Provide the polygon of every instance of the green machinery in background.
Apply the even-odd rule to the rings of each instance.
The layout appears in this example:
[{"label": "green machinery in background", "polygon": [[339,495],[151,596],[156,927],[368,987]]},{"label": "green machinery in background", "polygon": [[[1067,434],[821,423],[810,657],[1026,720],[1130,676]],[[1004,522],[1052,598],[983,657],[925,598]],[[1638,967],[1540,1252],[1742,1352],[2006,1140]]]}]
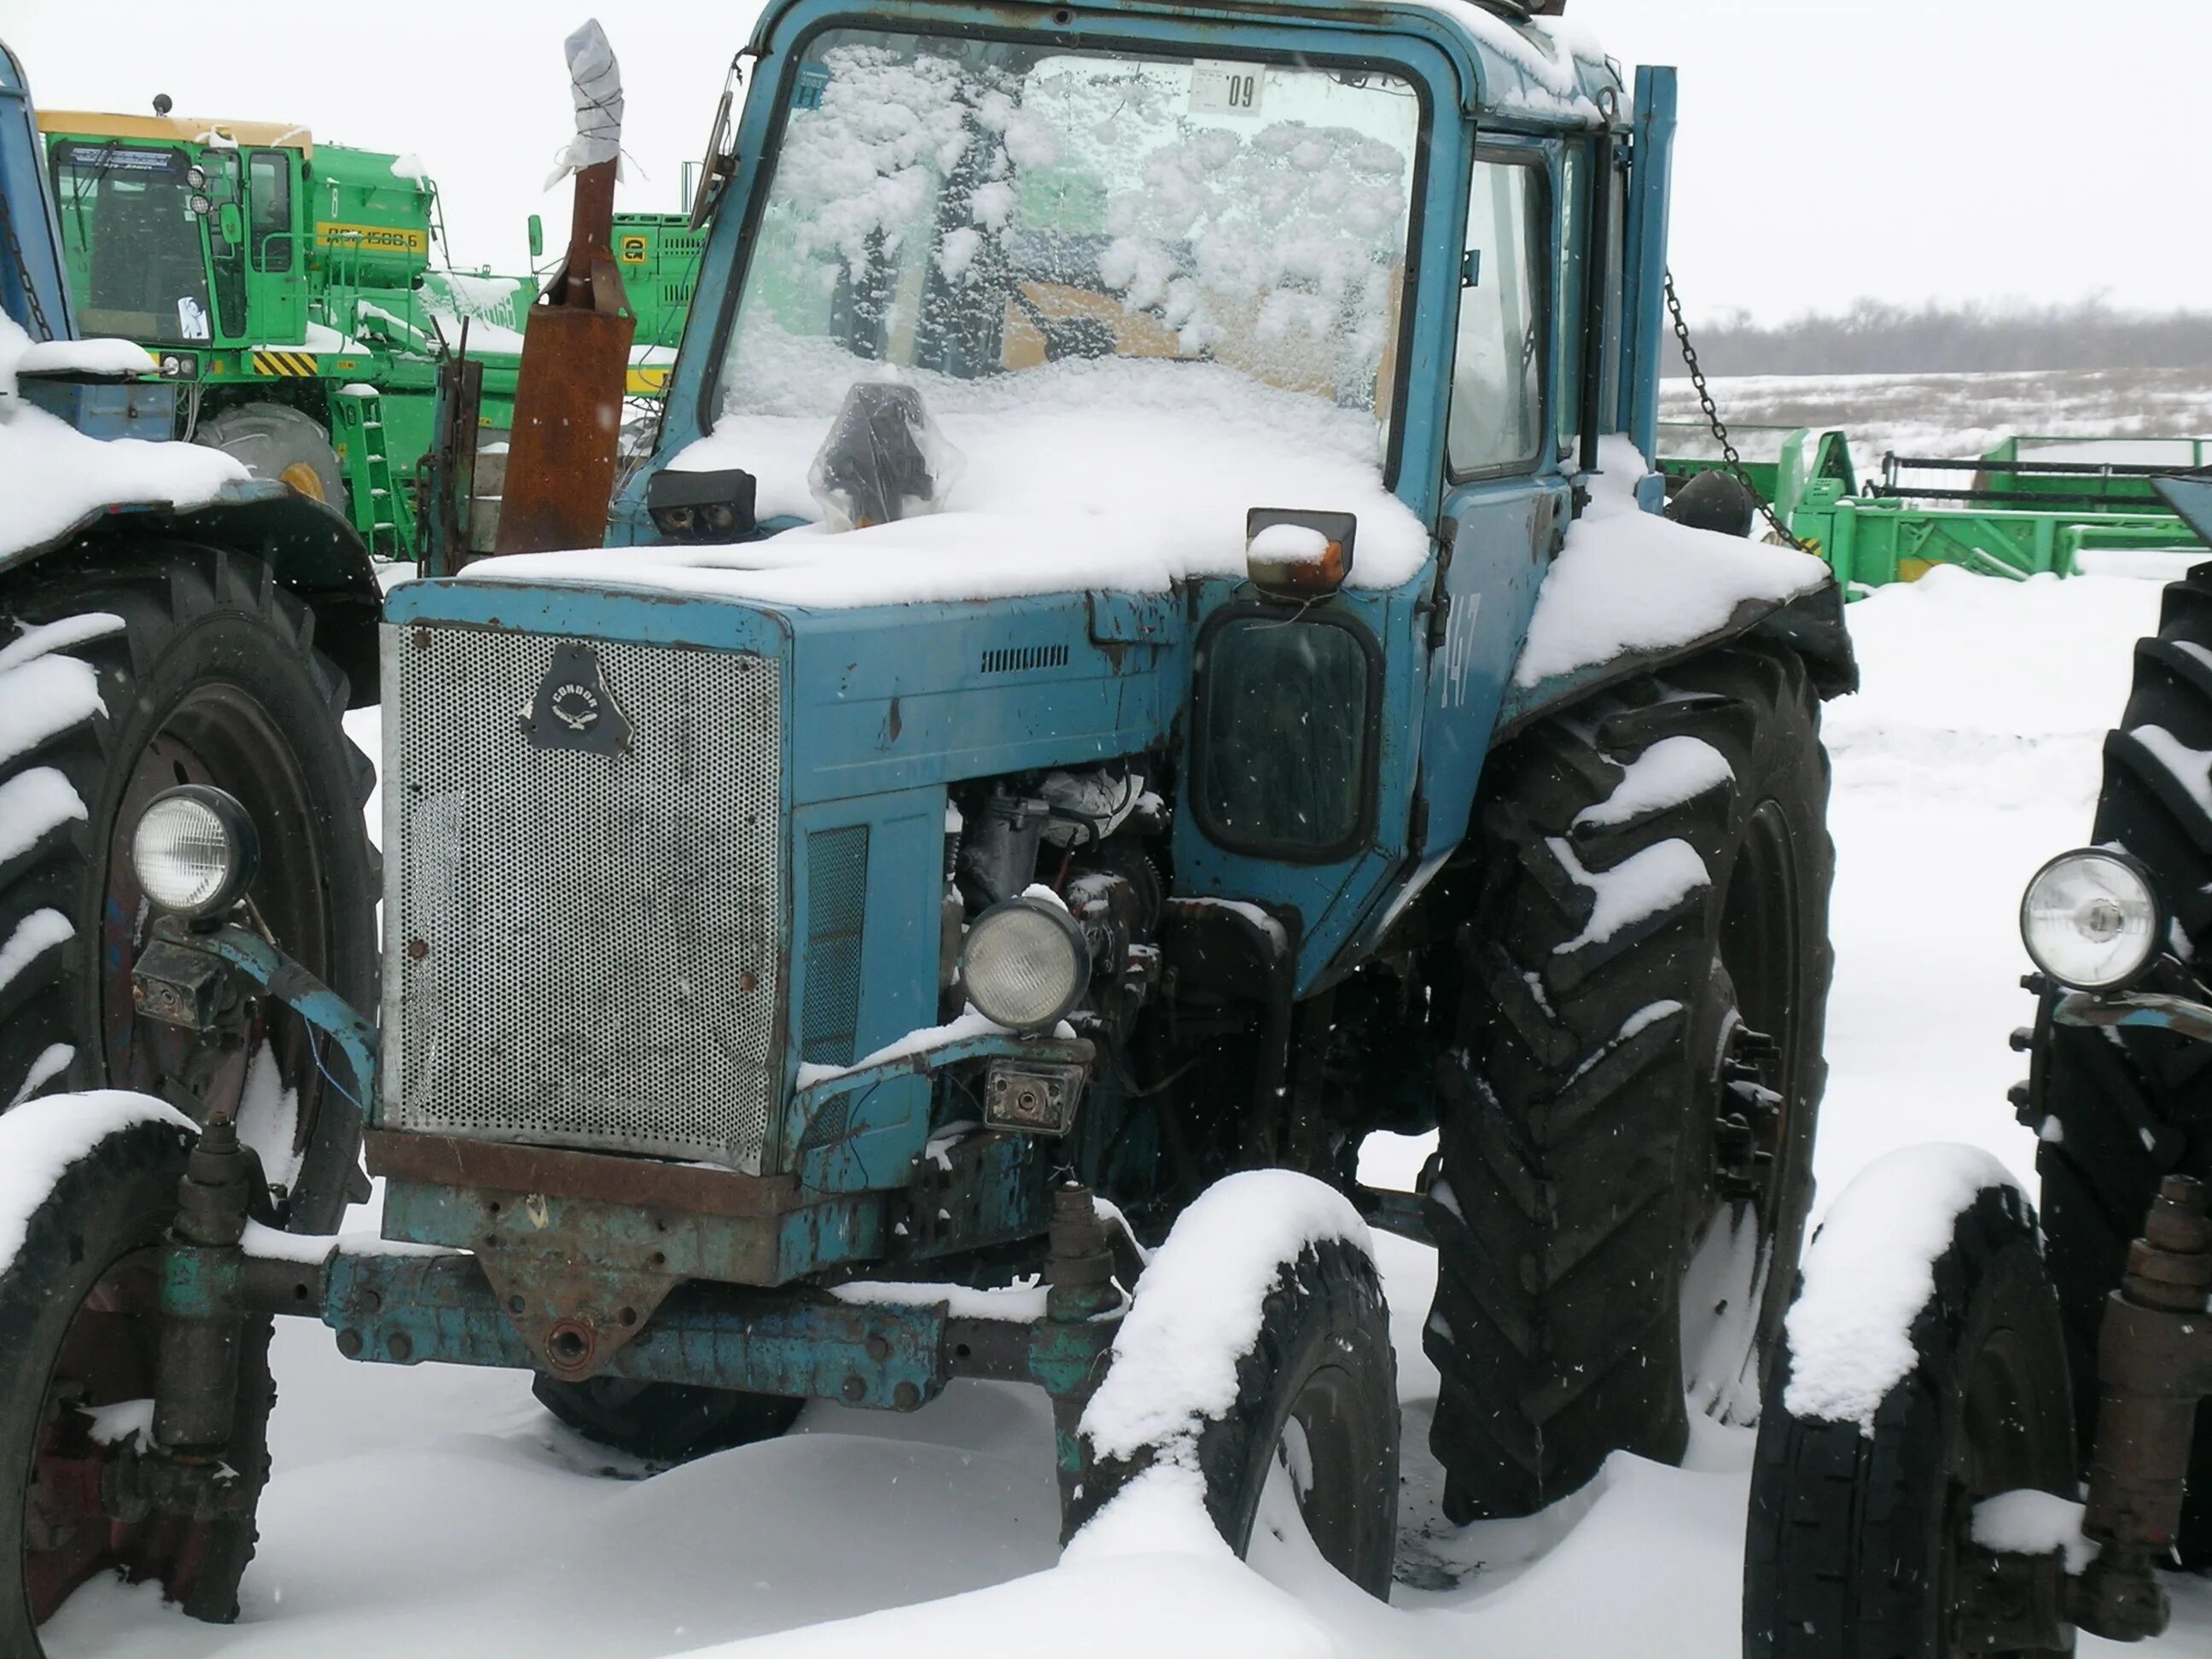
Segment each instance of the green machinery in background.
[{"label": "green machinery in background", "polygon": [[235,453],[257,476],[280,478],[307,495],[344,507],[375,554],[388,560],[415,557],[415,475],[431,440],[437,361],[461,346],[485,368],[479,443],[496,446],[510,422],[526,312],[538,294],[535,280],[433,268],[432,241],[443,240],[434,185],[414,158],[313,142],[306,127],[171,116],[163,98],[153,117],[45,111],[40,115],[72,293],[85,333],[131,338],[154,353],[162,377],[182,386],[173,434]]},{"label": "green machinery in background", "polygon": [[[2016,580],[2043,574],[2068,576],[2094,572],[2175,575],[2203,555],[2193,535],[2154,490],[2155,479],[2199,473],[2212,465],[2212,439],[2016,436],[1970,459],[1885,455],[1878,475],[1861,480],[1842,431],[1750,426],[1736,428],[1743,474],[1795,535],[1826,559],[1849,594],[1919,577],[1940,562]],[[1662,423],[1660,442],[1675,453],[1658,463],[1672,492],[1692,476],[1728,466],[1704,424]]]},{"label": "green machinery in background", "polygon": [[629,397],[659,398],[664,392],[693,295],[706,232],[693,228],[686,213],[617,213],[613,222],[613,246],[636,325],[627,387]]}]

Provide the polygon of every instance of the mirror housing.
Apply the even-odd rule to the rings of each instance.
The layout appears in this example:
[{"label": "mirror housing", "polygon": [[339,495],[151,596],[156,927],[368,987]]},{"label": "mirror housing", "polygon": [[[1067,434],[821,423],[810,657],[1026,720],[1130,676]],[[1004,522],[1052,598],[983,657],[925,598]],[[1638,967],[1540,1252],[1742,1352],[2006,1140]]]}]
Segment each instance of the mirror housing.
[{"label": "mirror housing", "polygon": [[1246,556],[1248,580],[1269,598],[1302,603],[1328,598],[1342,587],[1352,568],[1357,526],[1356,515],[1346,513],[1263,508],[1248,510]]},{"label": "mirror housing", "polygon": [[528,246],[530,258],[534,260],[543,258],[544,246],[543,220],[540,216],[533,213],[528,216],[527,224]]},{"label": "mirror housing", "polygon": [[242,242],[245,236],[244,217],[239,205],[234,200],[221,203],[216,217],[217,228],[225,240],[234,244]]},{"label": "mirror housing", "polygon": [[652,521],[663,538],[669,542],[699,544],[729,543],[751,534],[758,528],[756,509],[757,481],[752,474],[737,468],[714,471],[677,471],[665,469],[654,474],[647,484],[645,504]]}]

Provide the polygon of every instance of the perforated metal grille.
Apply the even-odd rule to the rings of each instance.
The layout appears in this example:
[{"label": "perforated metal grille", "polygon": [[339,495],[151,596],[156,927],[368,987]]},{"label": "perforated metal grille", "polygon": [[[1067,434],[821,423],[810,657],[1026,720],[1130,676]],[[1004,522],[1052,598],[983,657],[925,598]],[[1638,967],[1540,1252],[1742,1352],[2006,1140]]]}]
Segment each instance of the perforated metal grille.
[{"label": "perforated metal grille", "polygon": [[869,837],[868,826],[859,825],[815,832],[807,838],[808,923],[806,973],[801,1026],[802,1060],[813,1064],[850,1065],[857,1027]]},{"label": "perforated metal grille", "polygon": [[776,659],[713,651],[593,641],[605,690],[631,727],[628,748],[611,756],[534,744],[522,729],[560,640],[551,635],[411,625],[385,629],[386,937],[383,1121],[427,1131],[711,1160],[751,1172],[761,1170],[778,1065],[780,669]]}]

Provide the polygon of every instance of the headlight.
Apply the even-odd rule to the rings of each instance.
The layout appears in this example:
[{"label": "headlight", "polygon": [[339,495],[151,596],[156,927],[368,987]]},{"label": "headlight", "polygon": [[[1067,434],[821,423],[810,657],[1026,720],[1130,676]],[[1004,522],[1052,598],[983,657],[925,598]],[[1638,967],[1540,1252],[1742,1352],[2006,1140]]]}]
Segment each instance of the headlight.
[{"label": "headlight", "polygon": [[969,929],[962,957],[961,977],[964,995],[984,1015],[1000,1024],[1020,1031],[1049,1028],[1070,1011],[1088,984],[1091,966],[1088,944],[1068,913],[1052,904],[1018,896],[990,908]]},{"label": "headlight", "polygon": [[154,905],[186,917],[220,913],[233,906],[251,883],[258,867],[258,836],[249,816],[237,800],[221,790],[202,786],[187,786],[166,791],[148,805],[133,830],[131,846],[131,861],[142,889]]},{"label": "headlight", "polygon": [[2116,989],[2137,977],[2156,956],[2166,930],[2161,908],[2145,871],[2127,854],[2100,849],[2085,849],[2061,854],[2044,866],[2028,884],[2021,905],[2021,927],[2027,950],[2040,970],[2062,985],[2092,991]]}]

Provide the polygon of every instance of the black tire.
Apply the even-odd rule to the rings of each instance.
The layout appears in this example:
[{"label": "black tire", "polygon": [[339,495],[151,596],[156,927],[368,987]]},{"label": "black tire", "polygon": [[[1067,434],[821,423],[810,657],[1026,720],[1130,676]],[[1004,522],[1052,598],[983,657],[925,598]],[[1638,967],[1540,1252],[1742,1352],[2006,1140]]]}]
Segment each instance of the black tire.
[{"label": "black tire", "polygon": [[[52,1090],[123,1086],[161,1097],[197,1115],[210,1099],[242,1097],[262,1047],[212,1069],[188,1036],[131,1016],[129,979],[144,921],[125,842],[143,800],[181,778],[227,788],[255,815],[266,855],[251,896],[290,954],[359,1008],[374,1007],[377,979],[377,866],[360,816],[375,774],[339,724],[348,699],[345,678],[313,647],[313,615],[256,561],[203,546],[164,542],[116,564],[49,562],[0,590],[11,662],[0,671],[0,702],[16,694],[21,717],[0,726],[0,942],[26,939],[39,948],[9,952],[0,992],[0,1109]],[[285,1224],[298,1231],[331,1231],[342,1213],[358,1155],[359,1120],[322,1067],[356,1087],[334,1052],[318,1057],[305,1026],[276,1008],[262,1030],[277,1085],[260,1076],[242,1127],[286,1194]],[[297,1097],[288,1121],[281,1106],[288,1090]]]},{"label": "black tire", "polygon": [[[1480,823],[1480,886],[1458,941],[1464,970],[1453,1047],[1439,1070],[1440,1157],[1424,1209],[1438,1248],[1439,1280],[1424,1342],[1441,1376],[1431,1443],[1446,1472],[1444,1512],[1453,1521],[1531,1513],[1583,1486],[1616,1449],[1677,1462],[1688,1440],[1686,1387],[1703,1407],[1743,1422],[1756,1418],[1758,1366],[1777,1336],[1809,1206],[1814,1125],[1826,1077],[1820,1038],[1832,960],[1826,920],[1834,857],[1824,821],[1829,776],[1814,690],[1795,654],[1743,644],[1601,694],[1519,737],[1492,762]],[[1694,755],[1706,785],[1678,801],[1660,791],[1644,811],[1607,810],[1632,763],[1686,737],[1727,763],[1722,776],[1701,751],[1675,749],[1657,766]],[[1596,938],[1595,882],[1636,860],[1680,873],[1673,900]]]},{"label": "black tire", "polygon": [[[1336,1240],[1324,1240],[1285,1265],[1266,1299],[1258,1340],[1237,1365],[1238,1396],[1229,1412],[1199,1426],[1195,1449],[1208,1511],[1219,1533],[1242,1559],[1250,1554],[1259,1525],[1280,1525],[1289,1518],[1263,1516],[1261,1505],[1292,1433],[1304,1441],[1306,1488],[1291,1500],[1322,1557],[1353,1584],[1387,1601],[1395,1559],[1398,1513],[1400,1413],[1387,1307],[1379,1276],[1364,1254]],[[1086,1439],[1081,1493],[1071,1519],[1079,1527],[1161,1455],[1159,1447],[1111,1460],[1096,1459]]]},{"label": "black tire", "polygon": [[[2179,1172],[2212,1182],[2212,1046],[2136,1027],[2096,1031],[2054,1025],[2046,1007],[2038,1023],[2027,1120],[2041,1131],[2038,1162],[2049,1267],[2057,1287],[2073,1367],[2079,1437],[2085,1454],[2094,1433],[2096,1346],[2106,1297],[2118,1285],[2128,1243],[2138,1234],[2162,1176]],[[2212,665],[2191,653],[2212,650],[2212,565],[2201,565],[2165,589],[2160,632],[2136,645],[2133,687],[2119,727],[2106,739],[2104,779],[2091,842],[2120,845],[2142,861],[2200,962],[2212,945],[2212,815],[2168,769],[2146,728],[2160,728],[2184,746],[2212,748]],[[2212,1565],[2212,1401],[2200,1407],[2179,1542],[2180,1559],[2191,1566]],[[2163,970],[2148,988],[2196,997],[2197,987]]]},{"label": "black tire", "polygon": [[1937,1659],[1987,1650],[1962,1644],[1954,1625],[1960,1590],[1949,1565],[1966,1540],[1973,1503],[2002,1492],[2031,1487],[2069,1497],[2076,1488],[2071,1392],[2057,1302],[2044,1273],[2033,1214],[2012,1187],[1990,1187],[1957,1220],[1950,1246],[1934,1265],[1934,1291],[1911,1326],[1917,1367],[1881,1400],[1869,1437],[1859,1422],[1796,1419],[1783,1406],[1791,1370],[1788,1352],[1777,1353],[1755,1451],[1744,1571],[1743,1652],[1747,1659]]},{"label": "black tire", "polygon": [[[32,1659],[42,1651],[35,1632],[53,1605],[34,1614],[33,1596],[48,1604],[103,1570],[161,1580],[166,1596],[193,1618],[224,1623],[237,1615],[239,1583],[256,1547],[254,1509],[270,1472],[265,1425],[276,1396],[268,1362],[270,1319],[249,1320],[242,1340],[236,1416],[222,1461],[237,1473],[238,1508],[204,1522],[186,1522],[158,1515],[126,1526],[108,1514],[74,1519],[67,1532],[32,1533],[32,1474],[44,1455],[73,1462],[99,1455],[60,1389],[78,1382],[87,1403],[108,1404],[151,1395],[155,1359],[157,1246],[173,1215],[191,1136],[173,1122],[144,1121],[112,1132],[65,1170],[31,1213],[22,1244],[0,1271],[0,1559],[9,1573],[0,1595],[0,1653]],[[100,1358],[82,1377],[73,1367],[88,1351]],[[105,1310],[80,1318],[96,1288]],[[31,1108],[51,1112],[75,1101]]]},{"label": "black tire", "polygon": [[200,422],[193,434],[194,442],[227,453],[244,464],[255,478],[283,481],[299,492],[345,513],[347,500],[343,467],[325,428],[307,415],[286,405],[256,401],[226,409]]},{"label": "black tire", "polygon": [[532,1391],[538,1401],[563,1425],[591,1441],[656,1463],[678,1463],[728,1448],[778,1437],[790,1428],[806,1402],[800,1399],[734,1392],[692,1385],[640,1382],[610,1376],[572,1382],[540,1375],[533,1378]]}]

